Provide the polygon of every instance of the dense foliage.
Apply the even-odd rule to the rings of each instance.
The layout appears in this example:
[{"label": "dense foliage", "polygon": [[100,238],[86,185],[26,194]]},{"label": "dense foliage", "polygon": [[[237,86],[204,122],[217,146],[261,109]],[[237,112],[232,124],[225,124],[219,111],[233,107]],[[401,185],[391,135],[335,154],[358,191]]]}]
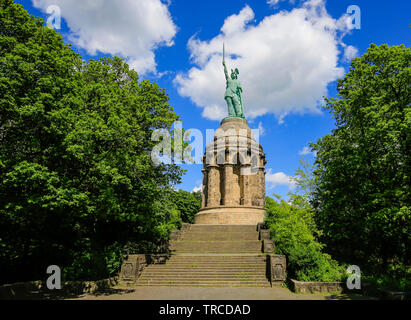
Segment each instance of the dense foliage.
[{"label": "dense foliage", "polygon": [[318,241],[318,237],[321,233],[314,220],[314,211],[312,206],[309,202],[310,193],[315,179],[310,173],[310,168],[309,163],[301,160],[301,167],[297,170],[296,175],[297,190],[300,194],[294,193],[290,193],[288,202],[276,196],[277,200],[267,197],[266,202],[266,211],[267,213],[264,225],[269,228],[271,236],[275,243],[276,247],[276,253],[286,255],[287,259],[287,272],[289,277],[301,281],[341,281],[345,276],[344,268],[331,258],[331,256],[323,251],[324,245]]},{"label": "dense foliage", "polygon": [[338,98],[327,99],[326,109],[331,112],[336,122],[336,129],[311,146],[317,153],[315,165],[316,186],[313,194],[316,222],[323,232],[321,239],[327,246],[327,250],[340,260],[359,265],[363,271],[374,274],[383,274],[395,277],[410,277],[411,241],[411,198],[410,194],[411,178],[411,109],[410,105],[411,99],[411,50],[405,46],[371,45],[367,52],[361,56],[352,60],[350,71],[338,83]]},{"label": "dense foliage", "polygon": [[147,80],[139,81],[138,75],[119,58],[85,62],[65,44],[59,34],[44,26],[44,22],[31,16],[19,5],[10,0],[0,0],[0,262],[0,281],[31,280],[46,277],[46,267],[55,263],[61,267],[66,279],[101,278],[113,272],[118,266],[123,245],[127,241],[149,241],[166,239],[169,231],[181,224],[178,209],[168,204],[172,191],[170,185],[178,182],[183,171],[174,165],[154,165],[149,154],[154,144],[151,140],[153,130],[160,128],[170,131],[172,123],[179,118],[168,103],[168,95],[154,83]]},{"label": "dense foliage", "polygon": [[194,215],[197,214],[201,206],[201,192],[190,192],[182,190],[177,190],[179,191],[174,191],[171,197],[171,202],[176,205],[177,209],[179,210],[182,221],[186,223],[194,223]]}]

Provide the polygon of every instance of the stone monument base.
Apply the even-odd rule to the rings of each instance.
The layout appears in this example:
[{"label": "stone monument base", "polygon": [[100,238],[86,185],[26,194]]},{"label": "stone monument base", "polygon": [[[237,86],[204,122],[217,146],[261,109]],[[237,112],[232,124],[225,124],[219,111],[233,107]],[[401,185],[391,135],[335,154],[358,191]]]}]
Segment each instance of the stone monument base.
[{"label": "stone monument base", "polygon": [[195,216],[194,224],[213,224],[215,225],[220,224],[243,225],[256,225],[264,221],[265,214],[265,210],[260,207],[248,206],[223,206],[219,207],[208,207],[200,210]]}]

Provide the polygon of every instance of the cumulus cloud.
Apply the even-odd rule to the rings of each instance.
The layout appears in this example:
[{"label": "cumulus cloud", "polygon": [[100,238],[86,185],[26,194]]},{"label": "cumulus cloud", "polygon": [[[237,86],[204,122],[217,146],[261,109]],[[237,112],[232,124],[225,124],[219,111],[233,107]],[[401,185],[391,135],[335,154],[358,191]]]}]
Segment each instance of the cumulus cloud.
[{"label": "cumulus cloud", "polygon": [[70,30],[68,40],[77,46],[86,50],[88,54],[95,55],[99,53],[117,55],[126,59],[132,68],[141,73],[156,72],[156,66],[154,50],[159,46],[173,46],[173,39],[177,31],[170,14],[167,5],[159,0],[124,0],[120,1],[106,0],[32,0],[33,6],[45,12],[50,5],[59,5],[62,17],[66,22]]},{"label": "cumulus cloud", "polygon": [[[274,8],[277,7],[278,3],[282,1],[286,1],[284,0],[267,0],[267,4]],[[295,3],[295,0],[289,0],[290,3],[293,4]]]},{"label": "cumulus cloud", "polygon": [[272,169],[268,169],[266,175],[266,183],[268,184],[268,188],[271,189],[277,186],[282,185],[288,186],[290,190],[294,189],[296,185],[296,182],[294,178],[290,176],[288,176],[284,173],[282,172],[272,173]]},{"label": "cumulus cloud", "polygon": [[281,1],[283,0],[281,0],[268,0],[267,3],[268,4],[272,6],[278,5],[277,4]]},{"label": "cumulus cloud", "polygon": [[305,146],[299,153],[301,155],[306,155],[311,154],[311,151],[309,147]]},{"label": "cumulus cloud", "polygon": [[191,192],[195,192],[202,191],[202,182],[201,180],[197,180],[196,182],[196,186],[193,188]]},{"label": "cumulus cloud", "polygon": [[262,122],[260,121],[258,126],[259,134],[260,137],[265,135],[266,130],[265,129],[263,126]]},{"label": "cumulus cloud", "polygon": [[316,150],[315,152],[312,152],[310,147],[306,146],[300,151],[299,150],[299,155],[311,155],[316,156],[317,154]]},{"label": "cumulus cloud", "polygon": [[358,49],[353,46],[349,45],[350,46],[346,46],[344,50],[344,60],[348,62],[350,61],[357,56],[358,56]]},{"label": "cumulus cloud", "polygon": [[202,186],[197,186],[193,188],[192,192],[197,192],[202,191]]},{"label": "cumulus cloud", "polygon": [[319,105],[322,101],[322,97],[327,94],[327,85],[344,75],[344,69],[338,65],[340,53],[340,47],[344,45],[341,39],[349,31],[346,14],[338,19],[332,18],[326,11],[324,0],[310,0],[289,11],[282,11],[266,17],[258,23],[254,23],[254,11],[247,5],[238,13],[226,18],[219,34],[209,40],[202,40],[195,35],[189,40],[188,45],[193,66],[187,73],[178,73],[174,81],[180,95],[191,98],[192,102],[203,109],[202,115],[209,119],[218,120],[227,115],[227,108],[224,100],[225,82],[222,64],[222,47],[224,41],[226,49],[226,63],[228,68],[238,67],[240,72],[239,77],[244,91],[243,98],[246,116],[251,118],[270,113],[276,115],[281,123],[288,113],[320,112]]}]

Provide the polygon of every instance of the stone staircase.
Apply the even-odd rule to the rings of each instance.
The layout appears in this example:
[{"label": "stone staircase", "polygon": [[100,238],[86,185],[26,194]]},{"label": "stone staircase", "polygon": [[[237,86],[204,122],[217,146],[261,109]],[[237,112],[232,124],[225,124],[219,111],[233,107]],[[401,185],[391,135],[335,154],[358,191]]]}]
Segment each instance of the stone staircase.
[{"label": "stone staircase", "polygon": [[262,253],[262,245],[258,238],[258,233],[255,225],[191,225],[188,230],[183,231],[177,239],[170,241],[170,248],[171,255],[169,259],[162,263],[148,265],[142,272],[135,285],[140,286],[191,286],[214,287],[235,287],[239,286],[256,287],[267,287],[271,286],[266,274],[267,265],[266,255]]}]

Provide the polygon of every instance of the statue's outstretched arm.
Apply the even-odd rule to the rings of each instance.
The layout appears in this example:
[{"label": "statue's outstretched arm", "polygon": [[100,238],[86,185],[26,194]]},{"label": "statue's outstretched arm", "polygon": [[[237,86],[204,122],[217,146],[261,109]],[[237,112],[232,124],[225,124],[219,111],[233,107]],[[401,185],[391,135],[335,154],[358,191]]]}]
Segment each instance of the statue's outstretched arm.
[{"label": "statue's outstretched arm", "polygon": [[223,61],[224,71],[225,77],[227,81],[229,78],[228,72],[227,69],[225,62],[226,61]]}]

